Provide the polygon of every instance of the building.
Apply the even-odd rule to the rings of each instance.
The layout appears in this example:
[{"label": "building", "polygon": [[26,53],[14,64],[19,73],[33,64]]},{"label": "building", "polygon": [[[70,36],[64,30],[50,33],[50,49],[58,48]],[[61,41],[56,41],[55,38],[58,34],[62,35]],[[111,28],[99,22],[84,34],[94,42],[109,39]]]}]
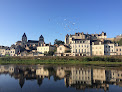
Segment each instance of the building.
[{"label": "building", "polygon": [[17,56],[20,52],[20,48],[11,48],[10,51],[10,56]]},{"label": "building", "polygon": [[90,40],[80,39],[72,39],[72,41],[70,45],[71,47],[71,52],[73,56],[90,56],[91,54],[91,52],[90,47],[91,49],[90,44]]},{"label": "building", "polygon": [[[68,55],[68,53],[71,53],[70,48],[69,46],[65,45],[61,45],[57,47],[56,57],[57,56],[64,56],[64,54],[67,55]],[[67,53],[67,54],[66,54],[66,53]]]},{"label": "building", "polygon": [[54,51],[55,50],[55,46],[54,46],[50,44],[44,44],[42,45],[37,47],[37,52],[44,54],[42,53],[48,53],[50,51]]},{"label": "building", "polygon": [[104,43],[103,45],[101,41],[95,41],[97,42],[92,42],[91,51],[92,51],[92,55],[104,55]]},{"label": "building", "polygon": [[27,45],[30,46],[37,47],[38,46],[42,46],[40,45],[44,43],[44,37],[41,35],[39,38],[39,40],[27,40],[27,37],[25,33],[24,33],[22,37],[22,39],[23,40],[19,41],[16,42],[16,46],[21,46],[25,48]]},{"label": "building", "polygon": [[116,55],[122,55],[122,46],[117,46],[119,45],[115,46],[115,49]]},{"label": "building", "polygon": [[0,46],[0,56],[7,56],[5,55],[9,56],[10,54],[10,49],[11,48],[7,47],[2,46],[1,48]]},{"label": "building", "polygon": [[86,34],[82,32],[83,33],[76,33],[73,35],[70,34],[69,36],[68,33],[65,37],[65,44],[70,45],[71,44],[73,39],[82,39],[87,40],[85,39],[89,40],[93,40],[102,39],[106,39],[107,37],[106,33],[102,32],[100,35],[100,33],[98,34],[94,33],[96,34],[87,34],[89,33]]},{"label": "building", "polygon": [[115,49],[114,45],[115,47],[114,43],[110,42],[112,41],[103,40],[99,41],[101,40],[95,40],[97,41],[93,41],[91,46],[92,48],[91,47],[92,55],[100,56],[101,55],[115,55]]}]

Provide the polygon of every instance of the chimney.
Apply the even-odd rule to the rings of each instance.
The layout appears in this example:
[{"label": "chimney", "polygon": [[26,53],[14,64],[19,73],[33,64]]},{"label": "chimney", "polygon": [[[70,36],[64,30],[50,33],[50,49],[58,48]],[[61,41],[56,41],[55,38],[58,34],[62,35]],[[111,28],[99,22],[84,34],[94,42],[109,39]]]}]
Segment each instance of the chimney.
[{"label": "chimney", "polygon": [[49,47],[51,44],[51,42],[49,42]]},{"label": "chimney", "polygon": [[99,45],[101,45],[101,42],[99,42]]}]

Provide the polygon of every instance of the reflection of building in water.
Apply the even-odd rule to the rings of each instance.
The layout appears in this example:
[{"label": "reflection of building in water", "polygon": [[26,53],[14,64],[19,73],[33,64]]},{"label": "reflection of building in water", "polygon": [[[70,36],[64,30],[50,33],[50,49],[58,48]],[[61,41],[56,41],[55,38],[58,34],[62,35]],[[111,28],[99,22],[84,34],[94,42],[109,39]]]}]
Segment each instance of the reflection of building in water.
[{"label": "reflection of building in water", "polygon": [[37,84],[40,86],[43,82],[43,79],[46,77],[50,78],[50,76],[53,76],[54,81],[60,80],[64,78],[65,86],[68,87],[73,87],[77,89],[95,88],[100,89],[104,89],[104,91],[108,90],[109,88],[109,84],[112,84],[122,86],[122,70],[118,70],[114,69],[111,70],[107,69],[107,70],[103,68],[94,68],[94,69],[86,67],[80,68],[82,67],[76,67],[70,66],[72,67],[55,66],[52,67],[48,66],[34,66],[36,67],[30,66],[23,66],[5,65],[1,65],[0,68],[0,74],[8,74],[12,76],[10,77],[14,77],[14,78],[19,80],[19,82],[21,89],[24,86],[25,80],[37,80]]},{"label": "reflection of building in water", "polygon": [[0,73],[8,73],[12,74],[12,73],[16,72],[16,70],[15,66],[10,65],[12,66],[5,65],[1,65],[3,66],[0,66]]},{"label": "reflection of building in water", "polygon": [[57,76],[62,79],[63,78],[65,77],[65,71],[62,67],[58,67],[56,71],[56,76]]},{"label": "reflection of building in water", "polygon": [[49,71],[46,69],[43,68],[45,67],[38,67],[38,69],[36,69],[36,75],[39,76],[41,77],[39,78],[44,77],[42,78],[46,77],[49,77],[50,75]]},{"label": "reflection of building in water", "polygon": [[70,78],[65,78],[65,84],[66,86],[75,87],[77,89],[85,89],[89,84],[89,86],[92,85],[92,70],[89,68],[77,68],[73,67],[75,68],[71,68],[71,73],[69,77]]},{"label": "reflection of building in water", "polygon": [[106,80],[105,69],[93,69],[93,82],[96,83],[94,82],[99,81],[101,83],[105,82]]},{"label": "reflection of building in water", "polygon": [[108,70],[106,73],[106,81],[110,82],[114,82],[116,84],[115,82],[118,82],[122,81],[122,71],[120,70]]},{"label": "reflection of building in water", "polygon": [[77,69],[75,68],[71,68],[71,75],[70,80],[70,84],[75,84],[79,83],[83,84],[81,83],[86,84],[90,84],[91,86],[92,74],[91,69],[85,68],[81,68]]},{"label": "reflection of building in water", "polygon": [[[96,68],[95,73],[93,73],[93,70],[95,69],[87,68],[71,68],[71,73],[69,77],[64,78],[66,87],[71,86],[69,87],[73,87],[77,89],[81,89],[92,88],[96,88],[100,89],[98,88],[104,89],[104,91],[108,90],[109,86],[108,84],[104,83],[103,84],[103,80],[105,81],[105,74],[104,75],[104,79],[102,76],[103,72],[104,74],[105,72],[105,69],[104,71],[102,70],[101,69],[96,72],[97,69]],[[101,73],[102,71],[102,74],[100,75],[98,75],[100,71]],[[93,78],[95,80],[93,84]],[[92,75],[94,74],[94,76]]]}]

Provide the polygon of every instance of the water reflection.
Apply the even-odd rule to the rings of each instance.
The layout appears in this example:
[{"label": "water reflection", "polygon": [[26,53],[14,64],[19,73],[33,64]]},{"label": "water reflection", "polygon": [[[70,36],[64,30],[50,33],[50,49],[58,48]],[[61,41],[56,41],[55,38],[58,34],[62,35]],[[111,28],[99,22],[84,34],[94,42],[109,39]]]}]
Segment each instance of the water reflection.
[{"label": "water reflection", "polygon": [[71,87],[76,89],[79,90],[91,89],[95,88],[99,89],[103,89],[104,91],[108,91],[109,89],[109,85],[117,85],[121,87],[122,87],[122,70],[120,69],[116,69],[106,68],[104,67],[100,68],[96,67],[96,68],[91,67],[73,66],[53,66],[45,65],[47,66],[41,65],[28,66],[20,65],[17,66],[13,65],[0,65],[0,76],[4,74],[8,74],[12,77],[19,80],[19,84],[21,88],[24,86],[25,80],[37,80],[37,83],[40,87],[43,83],[44,78],[48,78],[50,81],[50,77],[53,76],[54,80],[55,81],[59,80],[64,79],[65,87]]}]

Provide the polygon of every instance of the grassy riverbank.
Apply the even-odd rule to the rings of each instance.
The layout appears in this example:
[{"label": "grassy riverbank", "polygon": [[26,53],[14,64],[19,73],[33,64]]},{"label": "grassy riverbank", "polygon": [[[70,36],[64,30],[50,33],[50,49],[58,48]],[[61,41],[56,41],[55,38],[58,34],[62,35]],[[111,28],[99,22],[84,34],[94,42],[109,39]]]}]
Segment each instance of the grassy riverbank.
[{"label": "grassy riverbank", "polygon": [[107,56],[95,57],[97,56],[91,57],[50,57],[44,56],[46,57],[0,57],[0,64],[122,64],[122,56]]}]

